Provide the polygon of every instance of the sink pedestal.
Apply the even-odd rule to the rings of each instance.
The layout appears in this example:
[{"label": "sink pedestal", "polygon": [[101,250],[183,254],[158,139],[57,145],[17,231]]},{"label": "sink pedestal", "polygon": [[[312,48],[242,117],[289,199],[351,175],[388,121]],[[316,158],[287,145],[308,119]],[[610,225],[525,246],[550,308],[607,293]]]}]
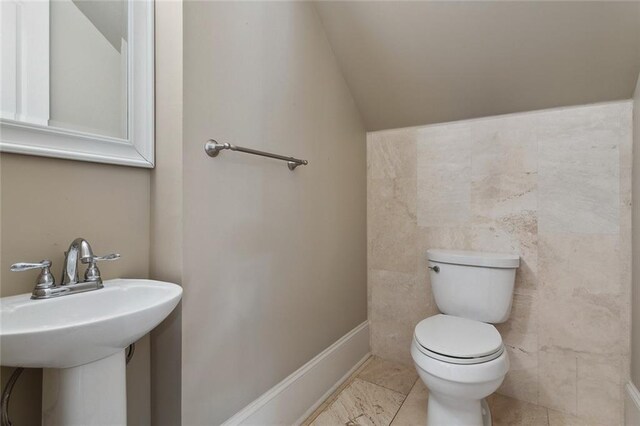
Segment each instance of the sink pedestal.
[{"label": "sink pedestal", "polygon": [[181,298],[182,288],[174,284],[149,280],[116,279],[104,281],[102,289],[43,300],[31,300],[31,293],[0,298],[0,360],[5,367],[44,368],[43,385],[42,424],[46,426],[67,426],[126,425],[126,396],[125,349],[148,333],[170,314]]},{"label": "sink pedestal", "polygon": [[76,367],[59,369],[45,368],[43,374],[42,426],[60,426],[126,425],[126,388],[125,351],[123,350],[104,359]]}]

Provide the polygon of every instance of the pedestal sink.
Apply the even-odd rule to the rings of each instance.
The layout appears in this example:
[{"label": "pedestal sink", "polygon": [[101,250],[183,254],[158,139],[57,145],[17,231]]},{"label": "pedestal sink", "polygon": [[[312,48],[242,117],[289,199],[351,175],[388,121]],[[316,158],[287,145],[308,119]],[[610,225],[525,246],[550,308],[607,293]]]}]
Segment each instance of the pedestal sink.
[{"label": "pedestal sink", "polygon": [[104,289],[44,300],[30,300],[30,293],[0,299],[0,362],[3,366],[43,368],[43,425],[126,425],[125,348],[156,327],[177,306],[182,294],[181,286],[160,281],[129,279],[117,279],[104,282]]}]

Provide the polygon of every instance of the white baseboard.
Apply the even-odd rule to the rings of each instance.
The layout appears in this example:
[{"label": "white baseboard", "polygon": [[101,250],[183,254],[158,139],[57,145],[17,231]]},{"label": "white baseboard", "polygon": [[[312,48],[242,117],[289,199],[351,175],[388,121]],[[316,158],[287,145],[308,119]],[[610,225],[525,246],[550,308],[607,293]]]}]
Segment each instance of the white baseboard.
[{"label": "white baseboard", "polygon": [[625,387],[625,400],[624,404],[625,406],[625,426],[640,426],[640,393],[634,384],[630,380]]},{"label": "white baseboard", "polygon": [[293,426],[299,426],[323,403],[359,368],[371,357],[371,352],[367,352],[358,362],[337,381],[319,398],[308,409],[297,421],[293,423]]},{"label": "white baseboard", "polygon": [[299,424],[303,421],[346,379],[369,357],[369,323],[365,321],[333,344],[285,379],[223,423],[224,426],[247,425],[290,425]]}]

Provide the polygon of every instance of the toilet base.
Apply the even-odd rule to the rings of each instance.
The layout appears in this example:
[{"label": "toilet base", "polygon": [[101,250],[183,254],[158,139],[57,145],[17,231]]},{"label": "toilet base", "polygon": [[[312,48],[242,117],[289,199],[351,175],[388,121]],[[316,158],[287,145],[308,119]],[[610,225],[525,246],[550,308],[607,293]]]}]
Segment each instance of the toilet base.
[{"label": "toilet base", "polygon": [[479,400],[466,400],[450,398],[444,395],[438,395],[430,393],[428,401],[427,426],[491,426],[492,422],[490,410],[488,405],[485,399]]},{"label": "toilet base", "polygon": [[486,426],[492,426],[492,420],[490,408],[485,398],[481,402],[482,413],[483,419],[483,425]]}]

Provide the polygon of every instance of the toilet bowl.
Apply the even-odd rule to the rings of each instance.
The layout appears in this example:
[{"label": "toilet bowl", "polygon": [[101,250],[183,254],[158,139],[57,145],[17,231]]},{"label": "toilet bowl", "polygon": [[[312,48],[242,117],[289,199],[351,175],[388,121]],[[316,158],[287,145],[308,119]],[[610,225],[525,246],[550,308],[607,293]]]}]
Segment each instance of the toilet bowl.
[{"label": "toilet bowl", "polygon": [[434,299],[441,313],[422,320],[415,328],[411,348],[411,353],[417,372],[429,391],[427,426],[491,426],[491,414],[485,398],[497,390],[503,381],[509,369],[508,356],[500,334],[492,324],[506,321],[510,315],[515,279],[515,271],[519,265],[519,255],[445,250],[428,250],[429,273]]},{"label": "toilet bowl", "polygon": [[432,426],[487,426],[491,424],[490,413],[486,404],[483,410],[483,399],[497,390],[509,369],[508,356],[498,332],[492,325],[472,320],[445,315],[437,315],[421,321],[416,328],[411,348],[411,352],[418,374],[429,390],[429,395],[427,425]]}]

